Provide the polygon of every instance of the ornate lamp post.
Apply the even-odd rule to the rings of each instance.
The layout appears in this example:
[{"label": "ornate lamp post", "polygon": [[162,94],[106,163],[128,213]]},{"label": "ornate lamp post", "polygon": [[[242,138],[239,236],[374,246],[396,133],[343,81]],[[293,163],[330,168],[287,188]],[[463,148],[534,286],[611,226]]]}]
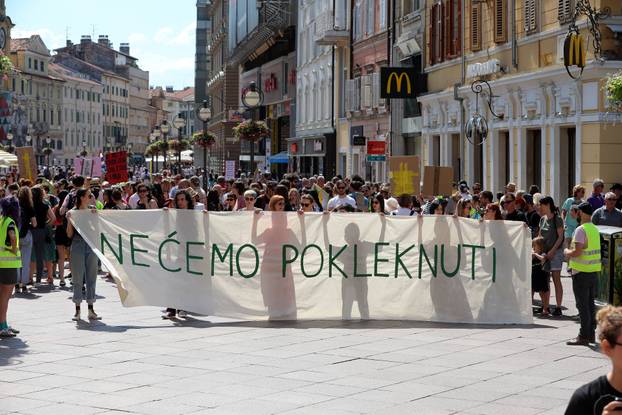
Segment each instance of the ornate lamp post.
[{"label": "ornate lamp post", "polygon": [[87,143],[84,139],[82,142],[82,148],[83,148],[81,152],[79,153],[81,157],[85,158],[88,154],[87,150],[86,149]]},{"label": "ornate lamp post", "polygon": [[52,148],[50,147],[51,141],[50,137],[48,136],[45,138],[46,146],[43,150],[43,153],[46,157],[46,164],[48,171],[50,168],[50,157],[53,152]]},{"label": "ornate lamp post", "polygon": [[[155,160],[154,164],[153,171],[156,172],[158,171],[157,166],[158,168],[158,159],[160,151],[160,148],[157,143],[158,140],[161,135],[160,128],[159,126],[155,126],[150,136],[151,141],[152,145],[152,150],[155,154]],[[152,154],[152,158],[153,160],[153,156]]]},{"label": "ornate lamp post", "polygon": [[[241,98],[244,107],[253,112],[251,118],[254,119],[255,117],[255,109],[262,105],[263,99],[263,94],[261,90],[257,88],[255,82],[251,82],[247,90],[243,94]],[[252,177],[256,176],[255,175],[254,159],[255,145],[255,140],[251,139],[250,142],[251,143],[250,150],[250,164]]]},{"label": "ornate lamp post", "polygon": [[169,125],[167,120],[163,120],[161,125],[160,126],[160,131],[162,132],[163,136],[163,166],[163,170],[166,169],[167,155],[167,147],[168,143],[167,140],[167,136],[170,131],[170,125]]},{"label": "ornate lamp post", "polygon": [[483,85],[486,85],[488,89],[486,103],[490,112],[496,119],[504,119],[504,114],[497,114],[494,112],[492,103],[494,96],[489,83],[484,80],[476,80],[471,85],[471,89],[475,94],[475,112],[467,122],[466,127],[466,137],[472,145],[482,145],[486,140],[488,133],[488,125],[485,117],[479,113],[479,96],[483,91]]},{"label": "ornate lamp post", "polygon": [[[203,135],[205,136],[207,133],[207,124],[211,117],[211,111],[208,107],[208,103],[205,99],[202,104],[198,111],[198,115],[199,119],[203,122]],[[207,161],[207,146],[205,145],[201,147],[203,147],[203,189],[207,195],[208,187]]]},{"label": "ornate lamp post", "polygon": [[173,125],[178,131],[178,161],[176,174],[181,172],[181,152],[183,147],[182,142],[182,130],[186,125],[186,121],[183,117],[181,113],[173,120]]},{"label": "ornate lamp post", "polygon": [[13,135],[10,131],[7,134],[7,142],[6,151],[10,153],[14,153],[13,152],[15,149],[16,148],[12,145]]}]

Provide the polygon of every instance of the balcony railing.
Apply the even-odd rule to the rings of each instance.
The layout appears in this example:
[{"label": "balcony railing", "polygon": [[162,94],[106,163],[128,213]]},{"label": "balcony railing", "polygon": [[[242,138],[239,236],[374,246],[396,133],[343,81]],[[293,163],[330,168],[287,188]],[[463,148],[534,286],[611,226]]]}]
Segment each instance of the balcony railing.
[{"label": "balcony railing", "polygon": [[345,2],[341,1],[337,1],[335,4],[335,10],[328,10],[319,15],[315,20],[315,41],[320,45],[344,45],[348,43],[350,36],[347,23],[347,16],[345,10]]}]

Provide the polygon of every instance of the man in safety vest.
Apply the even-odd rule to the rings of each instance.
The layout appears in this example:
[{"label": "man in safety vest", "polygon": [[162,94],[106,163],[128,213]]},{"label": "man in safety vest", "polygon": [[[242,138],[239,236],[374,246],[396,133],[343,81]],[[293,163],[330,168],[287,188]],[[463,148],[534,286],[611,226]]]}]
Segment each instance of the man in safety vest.
[{"label": "man in safety vest", "polygon": [[600,239],[599,231],[591,221],[591,216],[594,208],[586,201],[578,205],[579,214],[578,219],[580,224],[574,232],[570,248],[564,249],[564,254],[569,260],[568,266],[571,271],[573,290],[580,319],[580,329],[579,334],[574,340],[568,341],[566,345],[588,345],[595,342],[596,321],[595,316],[596,311],[594,302],[597,288],[597,277],[601,270]]}]

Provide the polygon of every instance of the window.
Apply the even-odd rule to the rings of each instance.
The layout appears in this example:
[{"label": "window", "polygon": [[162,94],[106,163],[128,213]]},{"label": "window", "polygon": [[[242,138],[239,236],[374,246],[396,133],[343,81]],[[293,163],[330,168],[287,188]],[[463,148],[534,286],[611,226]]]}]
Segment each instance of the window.
[{"label": "window", "polygon": [[471,51],[477,51],[481,50],[482,46],[482,4],[480,3],[476,3],[471,6]]},{"label": "window", "polygon": [[461,13],[460,0],[445,0],[445,30],[446,36],[445,53],[446,57],[451,58],[460,55],[461,29]]},{"label": "window", "polygon": [[51,125],[54,125],[54,110],[52,110],[54,109],[50,110],[50,121]]},{"label": "window", "polygon": [[57,118],[58,124],[60,127],[61,123],[61,112],[60,109],[57,113]]},{"label": "window", "polygon": [[32,58],[29,57],[28,60],[28,68],[31,69],[32,69]]},{"label": "window", "polygon": [[366,27],[365,34],[369,36],[375,33],[375,0],[367,0],[366,13]]},{"label": "window", "polygon": [[442,6],[439,2],[432,5],[430,16],[430,27],[429,46],[431,63],[434,64],[442,62],[442,13]]},{"label": "window", "polygon": [[494,9],[495,22],[494,20],[495,42],[498,43],[503,43],[507,42],[507,0],[495,0],[494,3],[495,11]]},{"label": "window", "polygon": [[363,32],[363,19],[362,0],[357,0],[355,4],[353,13],[354,19],[353,36],[355,40],[361,39]]},{"label": "window", "polygon": [[537,31],[537,0],[525,0],[524,9],[524,26],[525,32],[529,34]]},{"label": "window", "polygon": [[429,24],[429,39],[428,48],[430,52],[430,60],[432,64],[439,63],[448,58],[453,58],[460,55],[461,50],[461,5],[460,0],[447,0],[434,4],[431,10]]},{"label": "window", "polygon": [[558,19],[561,24],[565,24],[571,22],[573,17],[574,11],[574,0],[558,0]]},{"label": "window", "polygon": [[44,70],[44,63],[42,60],[41,63],[40,68],[43,73]]},{"label": "window", "polygon": [[387,26],[387,0],[379,0],[379,30],[385,30]]},{"label": "window", "polygon": [[38,61],[36,58],[34,61],[34,69],[37,70],[38,70]]}]

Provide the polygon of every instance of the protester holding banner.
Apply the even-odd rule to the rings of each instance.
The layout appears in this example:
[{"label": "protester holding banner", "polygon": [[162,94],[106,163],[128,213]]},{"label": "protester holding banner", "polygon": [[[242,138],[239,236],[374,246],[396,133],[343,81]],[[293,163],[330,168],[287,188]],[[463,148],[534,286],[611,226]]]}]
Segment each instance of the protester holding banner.
[{"label": "protester holding banner", "polygon": [[[86,300],[88,307],[88,320],[97,320],[102,319],[94,311],[96,285],[98,266],[98,261],[96,255],[80,234],[74,227],[70,220],[67,227],[67,236],[72,239],[70,266],[72,275],[73,289],[73,301],[75,305],[75,313],[72,320],[77,321],[81,321],[81,304],[85,297],[82,289],[84,284],[86,285]],[[94,206],[94,198],[89,189],[80,188],[76,193],[76,202],[75,207],[68,214],[76,210],[86,210],[90,208],[94,213],[97,212]]]},{"label": "protester holding banner", "polygon": [[17,223],[19,223],[19,204],[17,198],[10,196],[0,200],[0,243],[2,248],[0,251],[0,338],[7,337],[13,337],[20,332],[10,327],[7,321],[8,306],[13,290],[14,285],[18,282],[19,271],[22,265],[21,254],[19,248],[19,235]]},{"label": "protester holding banner", "polygon": [[138,198],[135,209],[158,209],[157,201],[151,196],[151,192],[147,186],[143,184],[139,184],[137,187],[137,192]]}]

